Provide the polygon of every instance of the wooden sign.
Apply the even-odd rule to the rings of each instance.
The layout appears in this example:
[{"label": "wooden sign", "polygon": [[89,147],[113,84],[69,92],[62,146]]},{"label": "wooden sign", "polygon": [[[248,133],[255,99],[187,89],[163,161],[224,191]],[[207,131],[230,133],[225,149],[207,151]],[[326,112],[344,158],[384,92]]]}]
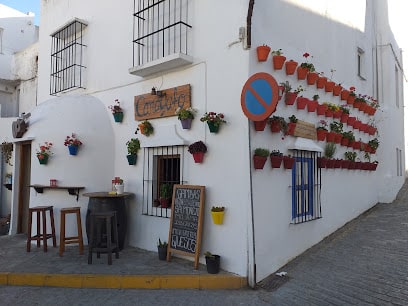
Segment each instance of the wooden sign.
[{"label": "wooden sign", "polygon": [[295,130],[293,135],[297,137],[301,137],[309,139],[316,140],[317,138],[316,128],[314,124],[299,120],[298,120],[296,124]]},{"label": "wooden sign", "polygon": [[153,95],[150,93],[134,97],[134,110],[135,120],[141,121],[147,119],[166,117],[172,116],[176,116],[175,111],[176,113],[177,108],[187,108],[191,106],[191,89],[190,84],[184,85],[159,91],[156,92],[160,94]]},{"label": "wooden sign", "polygon": [[195,261],[194,268],[198,270],[202,229],[202,221],[204,210],[205,186],[183,185],[174,185],[173,190],[172,209],[169,234],[169,243],[167,257],[167,261],[170,261],[171,253],[177,253],[183,255],[195,257]]}]

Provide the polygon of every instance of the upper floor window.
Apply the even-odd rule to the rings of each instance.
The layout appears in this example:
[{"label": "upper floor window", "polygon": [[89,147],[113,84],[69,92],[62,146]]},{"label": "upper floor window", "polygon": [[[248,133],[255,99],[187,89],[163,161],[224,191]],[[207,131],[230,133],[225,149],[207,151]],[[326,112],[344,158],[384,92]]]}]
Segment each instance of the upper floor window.
[{"label": "upper floor window", "polygon": [[85,22],[75,19],[62,27],[51,35],[52,39],[51,52],[51,64],[50,87],[50,94],[54,95],[67,90],[77,88],[84,88],[85,74],[85,62],[84,53],[86,46],[84,43],[84,31],[87,25]]},{"label": "upper floor window", "polygon": [[[189,0],[134,0],[134,8],[133,51],[133,68],[130,73],[143,76],[159,71],[166,70],[193,62],[188,55],[189,39],[189,30],[191,27],[188,20],[188,9]],[[140,67],[153,62],[162,60],[167,63],[159,68],[147,71],[141,71]],[[169,57],[168,61],[165,57]]]},{"label": "upper floor window", "polygon": [[363,49],[359,48],[358,47],[357,54],[357,72],[358,76],[362,79],[365,79],[365,53]]}]

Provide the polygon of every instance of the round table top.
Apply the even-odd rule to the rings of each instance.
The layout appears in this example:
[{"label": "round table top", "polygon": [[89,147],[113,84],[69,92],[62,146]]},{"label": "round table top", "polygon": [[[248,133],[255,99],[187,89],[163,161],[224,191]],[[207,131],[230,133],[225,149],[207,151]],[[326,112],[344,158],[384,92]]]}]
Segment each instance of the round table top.
[{"label": "round table top", "polygon": [[81,195],[92,198],[110,198],[127,197],[133,195],[133,193],[125,192],[121,194],[109,194],[109,192],[94,192],[90,193],[85,193]]}]

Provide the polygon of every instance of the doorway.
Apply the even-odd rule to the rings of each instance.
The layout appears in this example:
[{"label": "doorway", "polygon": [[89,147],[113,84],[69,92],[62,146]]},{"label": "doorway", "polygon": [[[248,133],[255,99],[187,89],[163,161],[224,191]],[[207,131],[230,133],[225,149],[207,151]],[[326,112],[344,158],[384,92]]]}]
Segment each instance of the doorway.
[{"label": "doorway", "polygon": [[31,142],[22,142],[18,144],[18,155],[17,159],[19,165],[16,170],[18,171],[17,176],[18,180],[17,193],[18,205],[17,228],[17,234],[26,234],[27,232],[28,213],[30,197],[30,190],[31,166]]}]

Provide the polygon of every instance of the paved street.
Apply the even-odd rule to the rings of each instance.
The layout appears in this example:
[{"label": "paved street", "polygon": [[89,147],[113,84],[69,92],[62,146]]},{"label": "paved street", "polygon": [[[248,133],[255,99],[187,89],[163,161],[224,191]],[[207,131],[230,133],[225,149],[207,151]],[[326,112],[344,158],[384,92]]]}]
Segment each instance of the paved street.
[{"label": "paved street", "polygon": [[408,193],[406,183],[393,204],[379,204],[291,262],[280,270],[288,273],[282,285],[274,290],[270,288],[277,282],[272,277],[256,289],[224,290],[168,289],[160,290],[124,289],[75,289],[69,288],[0,286],[0,299],[2,305],[95,305],[99,304],[112,305],[408,305]]}]

